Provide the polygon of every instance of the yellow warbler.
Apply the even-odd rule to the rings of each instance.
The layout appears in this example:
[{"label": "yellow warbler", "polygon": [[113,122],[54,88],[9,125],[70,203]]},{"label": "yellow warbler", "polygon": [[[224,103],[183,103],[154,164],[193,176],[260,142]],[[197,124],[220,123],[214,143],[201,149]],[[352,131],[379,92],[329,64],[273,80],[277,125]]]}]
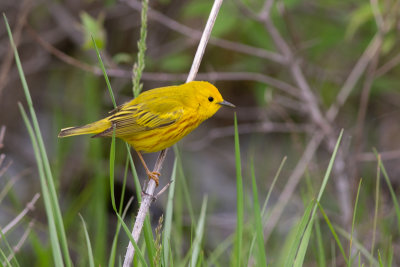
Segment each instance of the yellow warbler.
[{"label": "yellow warbler", "polygon": [[208,82],[202,81],[194,81],[177,86],[171,86],[152,89],[142,93],[136,98],[116,108],[111,115],[101,120],[79,127],[71,127],[62,129],[58,137],[65,137],[86,134],[97,134],[92,137],[111,137],[115,128],[115,136],[122,139],[130,144],[137,152],[145,168],[149,178],[154,179],[158,186],[158,179],[159,173],[149,171],[142,157],[141,152],[149,153],[162,150],[171,146],[198,127],[200,123],[214,115],[222,105],[234,107],[234,105],[224,100],[216,87]]}]

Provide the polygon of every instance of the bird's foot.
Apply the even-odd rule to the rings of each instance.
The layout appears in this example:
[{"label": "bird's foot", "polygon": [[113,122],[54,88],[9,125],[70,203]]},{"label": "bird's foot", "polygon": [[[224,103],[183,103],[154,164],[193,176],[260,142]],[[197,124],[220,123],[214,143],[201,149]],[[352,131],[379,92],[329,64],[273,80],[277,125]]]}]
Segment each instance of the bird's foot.
[{"label": "bird's foot", "polygon": [[159,184],[159,176],[162,175],[158,172],[152,171],[154,172],[148,172],[147,174],[149,179],[151,179],[155,181],[157,187]]}]

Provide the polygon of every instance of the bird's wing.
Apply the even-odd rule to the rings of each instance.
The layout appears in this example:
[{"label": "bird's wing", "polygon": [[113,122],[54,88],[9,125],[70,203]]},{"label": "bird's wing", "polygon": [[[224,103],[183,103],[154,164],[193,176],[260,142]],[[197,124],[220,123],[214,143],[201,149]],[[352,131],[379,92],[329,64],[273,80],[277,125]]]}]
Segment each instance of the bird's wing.
[{"label": "bird's wing", "polygon": [[115,130],[115,135],[119,137],[128,136],[137,133],[171,125],[181,118],[183,111],[182,105],[180,105],[177,101],[166,98],[166,99],[135,104],[130,102],[120,107],[118,111],[112,115],[108,117],[109,120],[112,124],[112,126],[106,130],[92,137],[112,136],[114,128]]}]

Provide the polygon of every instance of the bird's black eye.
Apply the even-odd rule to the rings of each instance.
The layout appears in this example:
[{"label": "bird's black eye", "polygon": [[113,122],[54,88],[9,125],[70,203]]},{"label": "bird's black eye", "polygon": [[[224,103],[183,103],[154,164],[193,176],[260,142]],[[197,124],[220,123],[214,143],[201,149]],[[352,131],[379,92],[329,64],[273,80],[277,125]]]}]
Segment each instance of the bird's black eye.
[{"label": "bird's black eye", "polygon": [[208,97],[209,102],[213,102],[214,98],[210,96],[211,97]]}]

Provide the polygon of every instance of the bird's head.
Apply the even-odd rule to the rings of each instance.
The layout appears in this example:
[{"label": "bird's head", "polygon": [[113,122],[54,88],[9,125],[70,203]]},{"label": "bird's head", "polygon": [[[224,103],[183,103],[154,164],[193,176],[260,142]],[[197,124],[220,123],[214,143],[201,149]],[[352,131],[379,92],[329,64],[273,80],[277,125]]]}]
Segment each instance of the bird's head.
[{"label": "bird's head", "polygon": [[209,82],[201,81],[194,81],[187,84],[191,91],[191,95],[195,96],[195,103],[193,103],[197,109],[198,115],[204,119],[204,120],[209,118],[215,114],[222,106],[234,107],[236,106],[229,102],[224,100],[221,95],[217,88]]}]

